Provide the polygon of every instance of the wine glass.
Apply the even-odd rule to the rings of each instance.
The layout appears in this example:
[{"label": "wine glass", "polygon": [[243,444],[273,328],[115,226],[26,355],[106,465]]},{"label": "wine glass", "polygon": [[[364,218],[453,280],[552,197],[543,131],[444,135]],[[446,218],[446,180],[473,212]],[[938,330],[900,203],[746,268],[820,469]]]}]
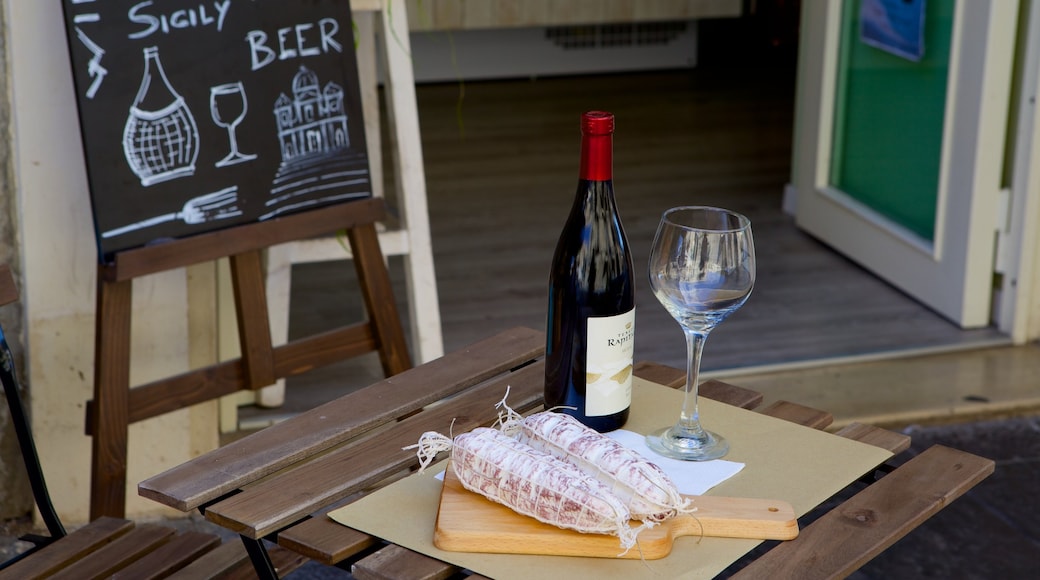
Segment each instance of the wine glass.
[{"label": "wine glass", "polygon": [[653,451],[671,458],[698,461],[720,458],[728,452],[729,445],[724,438],[706,430],[700,425],[697,401],[698,376],[703,346],[710,331],[730,314],[743,305],[753,288],[756,274],[755,257],[750,221],[742,215],[728,210],[709,207],[676,207],[663,213],[652,247],[649,265],[650,286],[657,298],[683,328],[687,341],[687,373],[684,398],[679,420],[676,424],[647,435],[646,442]]},{"label": "wine glass", "polygon": [[227,129],[230,145],[230,153],[224,158],[216,163],[216,167],[223,167],[256,159],[257,154],[243,154],[239,152],[237,143],[236,128],[244,118],[248,109],[244,88],[241,82],[211,86],[210,103],[211,115],[216,125]]}]

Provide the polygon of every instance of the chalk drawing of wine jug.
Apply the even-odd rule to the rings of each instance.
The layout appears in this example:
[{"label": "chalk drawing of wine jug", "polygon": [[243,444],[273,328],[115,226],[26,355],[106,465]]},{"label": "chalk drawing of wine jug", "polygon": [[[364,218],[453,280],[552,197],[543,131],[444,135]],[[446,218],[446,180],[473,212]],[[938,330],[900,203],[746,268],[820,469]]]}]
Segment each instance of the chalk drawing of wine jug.
[{"label": "chalk drawing of wine jug", "polygon": [[144,48],[144,72],[139,90],[130,109],[123,136],[123,147],[127,162],[132,170],[139,178],[144,187],[177,178],[194,175],[199,149],[199,132],[194,118],[182,97],[171,86],[160,61],[157,47]]}]

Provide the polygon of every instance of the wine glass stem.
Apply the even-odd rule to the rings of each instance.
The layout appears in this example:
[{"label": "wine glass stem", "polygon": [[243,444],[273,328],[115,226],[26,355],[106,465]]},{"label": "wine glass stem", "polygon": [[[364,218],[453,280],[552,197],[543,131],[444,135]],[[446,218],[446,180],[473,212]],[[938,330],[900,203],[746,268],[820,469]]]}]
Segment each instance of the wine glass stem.
[{"label": "wine glass stem", "polygon": [[687,341],[687,374],[683,404],[679,422],[679,426],[690,434],[699,434],[703,432],[699,422],[698,402],[699,368],[704,344],[707,337],[707,333],[684,329]]},{"label": "wine glass stem", "polygon": [[232,124],[227,126],[230,148],[230,156],[237,156],[238,154],[237,140],[236,129],[236,124]]}]

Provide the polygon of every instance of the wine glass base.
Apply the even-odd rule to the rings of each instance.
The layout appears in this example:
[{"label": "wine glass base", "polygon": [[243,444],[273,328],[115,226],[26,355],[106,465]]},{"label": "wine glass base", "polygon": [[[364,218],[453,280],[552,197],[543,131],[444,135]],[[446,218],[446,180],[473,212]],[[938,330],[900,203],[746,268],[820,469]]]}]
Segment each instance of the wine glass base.
[{"label": "wine glass base", "polygon": [[216,167],[224,167],[241,163],[251,161],[257,158],[257,154],[244,154],[233,152],[215,164]]},{"label": "wine glass base", "polygon": [[666,457],[688,461],[705,461],[720,458],[728,453],[729,443],[719,435],[702,429],[699,434],[675,434],[675,427],[668,427],[647,435],[645,439],[647,446],[654,452]]}]

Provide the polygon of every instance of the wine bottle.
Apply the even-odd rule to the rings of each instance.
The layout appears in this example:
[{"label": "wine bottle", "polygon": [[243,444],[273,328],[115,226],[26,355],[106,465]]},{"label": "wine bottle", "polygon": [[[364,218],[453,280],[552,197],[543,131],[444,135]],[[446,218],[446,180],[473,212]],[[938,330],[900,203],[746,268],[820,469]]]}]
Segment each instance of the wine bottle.
[{"label": "wine bottle", "polygon": [[631,394],[635,309],[631,252],[617,211],[612,182],[612,147],[614,116],[608,112],[590,111],[581,116],[581,159],[579,180],[574,202],[555,250],[550,273],[545,368],[545,407],[570,414],[586,425],[601,432],[619,429],[627,420],[631,402]]},{"label": "wine bottle", "polygon": [[127,162],[145,187],[173,179],[194,175],[196,162],[199,152],[199,133],[196,122],[183,97],[173,88],[160,61],[157,46],[143,49],[144,69],[139,90],[130,108],[123,134],[123,148]]}]

